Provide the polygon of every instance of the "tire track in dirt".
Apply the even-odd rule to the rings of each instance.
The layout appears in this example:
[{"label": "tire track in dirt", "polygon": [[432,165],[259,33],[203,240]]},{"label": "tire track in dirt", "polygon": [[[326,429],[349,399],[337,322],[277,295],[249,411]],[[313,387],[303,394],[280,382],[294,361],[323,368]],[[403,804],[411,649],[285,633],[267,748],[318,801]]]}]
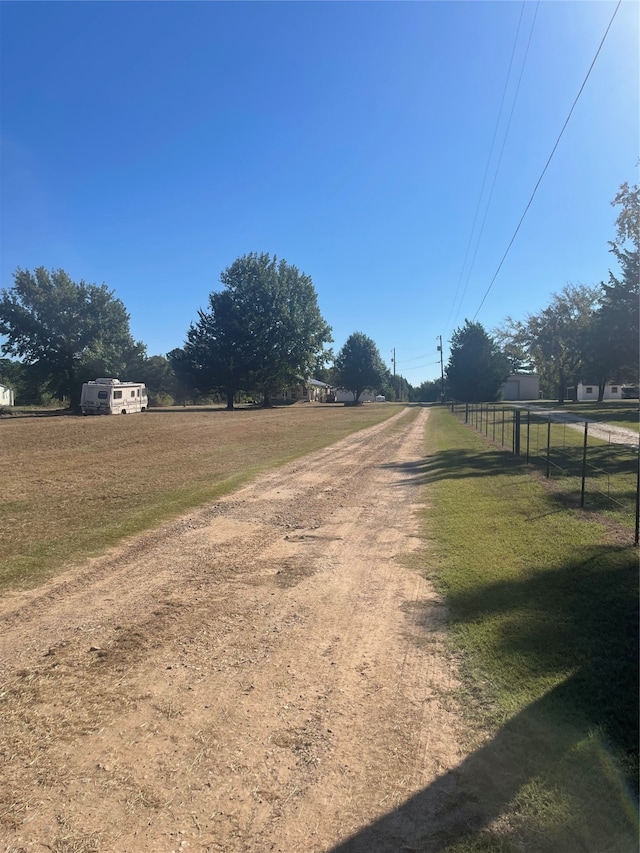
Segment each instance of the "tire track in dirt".
[{"label": "tire track in dirt", "polygon": [[[227,498],[131,542],[39,590],[13,596],[2,603],[4,765],[0,827],[6,851],[52,849],[112,851],[326,851],[415,794],[458,760],[457,722],[443,697],[454,685],[454,668],[442,646],[443,607],[427,582],[402,561],[417,545],[415,507],[418,487],[407,474],[407,466],[423,457],[424,409],[414,418],[406,412],[262,477]],[[398,818],[398,839],[408,843],[426,831],[429,816]]]}]

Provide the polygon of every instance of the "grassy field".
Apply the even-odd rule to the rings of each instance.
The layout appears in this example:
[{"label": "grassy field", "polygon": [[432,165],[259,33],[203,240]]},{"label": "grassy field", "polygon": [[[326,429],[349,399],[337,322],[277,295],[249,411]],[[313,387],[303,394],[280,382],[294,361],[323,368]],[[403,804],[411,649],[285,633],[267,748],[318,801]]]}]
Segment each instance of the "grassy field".
[{"label": "grassy field", "polygon": [[[612,443],[593,435],[593,429],[588,434],[585,474],[585,509],[592,511],[605,511],[619,523],[631,529],[634,525],[637,482],[638,448]],[[521,458],[548,474],[558,492],[562,492],[566,500],[576,505],[580,504],[584,435],[583,430],[564,423],[549,422],[545,415],[521,412]],[[499,445],[513,449],[514,424],[512,407],[484,405],[481,412],[477,406],[469,409],[469,425]],[[460,420],[465,418],[465,409],[460,404],[455,412]]]},{"label": "grassy field", "polygon": [[452,853],[487,851],[553,853],[560,851],[636,851],[637,847],[636,806],[638,743],[637,711],[638,679],[637,548],[612,541],[609,526],[558,503],[543,479],[463,425],[442,409],[433,409],[427,432],[427,455],[419,475],[425,484],[425,535],[429,541],[423,559],[429,575],[444,594],[449,609],[452,646],[460,660],[463,683],[461,702],[478,734],[474,752],[457,771],[461,786],[458,797],[474,803],[476,816],[465,835],[453,832],[438,849]]},{"label": "grassy field", "polygon": [[355,407],[303,405],[270,409],[241,409],[231,413],[218,408],[151,410],[143,415],[120,417],[49,416],[1,419],[0,438],[5,468],[0,487],[0,530],[2,534],[2,554],[0,560],[0,590],[36,585],[56,573],[63,564],[100,552],[127,535],[146,530],[169,518],[222,495],[256,474],[331,443],[352,432],[382,421],[400,410],[400,406],[389,404]]}]

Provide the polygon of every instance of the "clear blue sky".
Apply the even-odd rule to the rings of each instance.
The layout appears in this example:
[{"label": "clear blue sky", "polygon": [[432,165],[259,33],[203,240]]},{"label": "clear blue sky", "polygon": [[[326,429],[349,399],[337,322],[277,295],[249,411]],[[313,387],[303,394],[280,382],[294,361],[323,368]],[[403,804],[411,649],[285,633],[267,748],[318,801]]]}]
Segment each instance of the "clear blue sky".
[{"label": "clear blue sky", "polygon": [[[15,268],[63,268],[76,280],[108,284],[130,312],[132,332],[152,356],[182,345],[189,325],[219,282],[219,273],[243,253],[265,251],[285,259],[313,277],[324,319],[333,327],[336,351],[354,330],[371,335],[389,367],[394,346],[398,370],[413,384],[439,376],[437,337],[443,335],[446,362],[451,331],[476,314],[578,92],[615,8],[616,2],[450,2],[194,2],[4,2],[0,5],[2,113],[0,286],[11,287]],[[616,263],[608,251],[617,212],[609,204],[622,181],[636,182],[639,151],[639,5],[624,0],[579,102],[511,250],[476,319],[491,332],[509,315],[519,320],[540,309],[567,283],[597,284]]]}]

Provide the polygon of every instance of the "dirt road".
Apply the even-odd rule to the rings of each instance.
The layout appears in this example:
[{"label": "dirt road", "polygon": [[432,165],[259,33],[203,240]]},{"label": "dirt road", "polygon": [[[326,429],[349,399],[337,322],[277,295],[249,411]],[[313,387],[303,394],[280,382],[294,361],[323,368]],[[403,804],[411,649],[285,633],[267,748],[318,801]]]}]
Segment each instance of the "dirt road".
[{"label": "dirt road", "polygon": [[[2,851],[112,851],[122,853],[185,851],[329,851],[415,794],[460,760],[455,716],[447,708],[455,670],[441,643],[442,609],[429,583],[402,561],[415,546],[417,486],[410,475],[411,463],[422,457],[426,410],[404,413],[260,479],[223,500],[120,547],[36,591],[16,594],[0,602],[3,699],[2,704],[0,835]],[[399,814],[394,823],[394,838],[380,836],[377,850],[415,849],[417,839],[433,831],[426,815],[412,820]],[[356,840],[340,849],[361,849]]]},{"label": "dirt road", "polygon": [[585,420],[589,425],[588,430],[589,435],[611,444],[618,444],[637,449],[638,445],[638,432],[634,430],[609,423],[597,421],[577,415],[572,412],[567,412],[561,409],[547,409],[536,406],[515,403],[515,407],[528,410],[544,417],[548,417],[554,422],[566,424],[573,429],[583,432]]}]

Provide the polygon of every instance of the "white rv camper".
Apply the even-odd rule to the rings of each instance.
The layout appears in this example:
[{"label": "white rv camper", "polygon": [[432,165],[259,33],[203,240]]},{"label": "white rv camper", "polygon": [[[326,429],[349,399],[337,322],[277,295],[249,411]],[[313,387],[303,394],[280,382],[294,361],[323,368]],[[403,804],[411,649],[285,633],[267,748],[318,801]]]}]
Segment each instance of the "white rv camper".
[{"label": "white rv camper", "polygon": [[83,415],[96,414],[125,414],[146,411],[148,404],[147,391],[144,383],[125,382],[112,378],[100,378],[83,384],[81,395],[81,409]]}]

